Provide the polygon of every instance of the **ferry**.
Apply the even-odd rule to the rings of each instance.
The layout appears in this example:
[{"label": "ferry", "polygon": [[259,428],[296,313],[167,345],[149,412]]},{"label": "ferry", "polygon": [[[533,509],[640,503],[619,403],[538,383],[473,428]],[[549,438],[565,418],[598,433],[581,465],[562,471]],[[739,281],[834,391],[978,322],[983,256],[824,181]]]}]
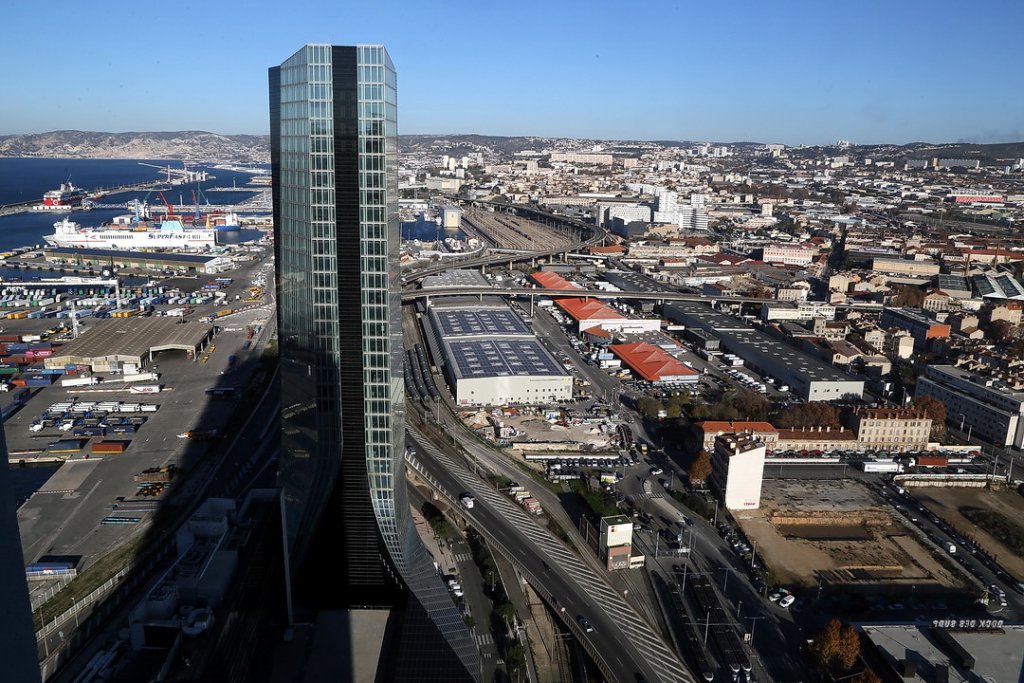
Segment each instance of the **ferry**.
[{"label": "ferry", "polygon": [[51,190],[44,193],[43,199],[43,203],[32,207],[36,210],[65,211],[75,208],[80,208],[87,197],[87,193],[84,189],[74,186],[69,179],[68,183],[62,183],[59,189]]},{"label": "ferry", "polygon": [[134,215],[117,216],[112,224],[97,228],[83,227],[66,217],[54,224],[55,233],[42,237],[48,244],[55,247],[127,250],[154,249],[170,249],[192,251],[205,250],[216,246],[217,229],[213,227],[197,228],[185,226],[178,217],[170,217],[158,222],[136,221]]}]

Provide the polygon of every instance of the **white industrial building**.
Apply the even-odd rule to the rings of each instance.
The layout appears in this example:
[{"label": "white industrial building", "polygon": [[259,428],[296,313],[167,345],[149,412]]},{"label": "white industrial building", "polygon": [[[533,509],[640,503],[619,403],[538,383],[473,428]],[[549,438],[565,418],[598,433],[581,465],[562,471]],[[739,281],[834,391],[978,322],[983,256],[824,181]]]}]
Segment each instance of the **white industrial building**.
[{"label": "white industrial building", "polygon": [[573,379],[538,341],[524,321],[501,300],[494,298],[482,300],[458,297],[432,301],[426,323],[433,336],[432,351],[440,357],[457,404],[477,406],[528,405],[562,403],[572,399]]},{"label": "white industrial building", "polygon": [[817,318],[824,318],[828,320],[835,320],[836,307],[825,302],[805,301],[798,302],[788,301],[768,301],[762,304],[761,319],[766,322],[777,321],[808,321]]},{"label": "white industrial building", "polygon": [[716,438],[712,463],[712,479],[726,508],[732,510],[756,509],[760,507],[760,500],[766,451],[765,444],[751,434],[724,434]]}]

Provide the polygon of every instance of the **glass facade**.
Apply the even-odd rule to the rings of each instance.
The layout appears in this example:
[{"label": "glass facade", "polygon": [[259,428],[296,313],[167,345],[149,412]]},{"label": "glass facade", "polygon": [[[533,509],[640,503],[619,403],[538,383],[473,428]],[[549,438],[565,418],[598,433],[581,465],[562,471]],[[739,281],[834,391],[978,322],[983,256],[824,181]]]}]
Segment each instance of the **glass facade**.
[{"label": "glass facade", "polygon": [[470,671],[479,671],[477,649],[415,530],[409,511],[404,476],[404,387],[400,292],[396,73],[384,47],[307,45],[269,72],[277,290],[282,401],[282,451],[280,472],[290,553],[298,583],[306,583],[321,601],[325,591],[337,593],[336,606],[397,605],[401,587],[409,588]]}]

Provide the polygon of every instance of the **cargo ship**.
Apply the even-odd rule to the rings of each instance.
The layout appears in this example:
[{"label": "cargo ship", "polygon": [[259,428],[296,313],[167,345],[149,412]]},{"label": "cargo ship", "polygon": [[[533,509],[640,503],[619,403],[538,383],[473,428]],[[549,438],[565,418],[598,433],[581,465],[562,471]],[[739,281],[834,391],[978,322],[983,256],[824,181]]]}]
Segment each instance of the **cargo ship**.
[{"label": "cargo ship", "polygon": [[193,251],[205,250],[216,246],[217,229],[213,227],[200,228],[188,227],[177,217],[168,217],[161,221],[138,221],[134,215],[117,216],[113,223],[98,228],[84,227],[66,217],[54,224],[55,233],[42,237],[48,244],[57,247],[126,250],[155,249],[169,249]]},{"label": "cargo ship", "polygon": [[32,207],[36,210],[65,211],[70,209],[81,208],[87,197],[87,193],[84,189],[74,186],[69,179],[68,183],[62,183],[59,189],[51,190],[44,193],[43,199],[43,203]]}]

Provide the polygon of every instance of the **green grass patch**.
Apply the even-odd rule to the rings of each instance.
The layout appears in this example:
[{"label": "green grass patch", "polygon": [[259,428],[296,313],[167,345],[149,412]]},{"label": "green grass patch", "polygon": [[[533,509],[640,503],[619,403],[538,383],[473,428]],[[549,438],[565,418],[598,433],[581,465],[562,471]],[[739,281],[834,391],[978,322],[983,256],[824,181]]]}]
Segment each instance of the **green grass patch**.
[{"label": "green grass patch", "polygon": [[969,506],[959,508],[959,512],[970,521],[999,541],[1012,552],[1019,557],[1024,557],[1024,528],[998,512]]},{"label": "green grass patch", "polygon": [[602,517],[618,515],[620,512],[617,506],[615,498],[603,490],[598,490],[594,491],[590,490],[584,481],[578,479],[576,480],[570,480],[568,483],[572,491],[578,495],[592,512]]}]

